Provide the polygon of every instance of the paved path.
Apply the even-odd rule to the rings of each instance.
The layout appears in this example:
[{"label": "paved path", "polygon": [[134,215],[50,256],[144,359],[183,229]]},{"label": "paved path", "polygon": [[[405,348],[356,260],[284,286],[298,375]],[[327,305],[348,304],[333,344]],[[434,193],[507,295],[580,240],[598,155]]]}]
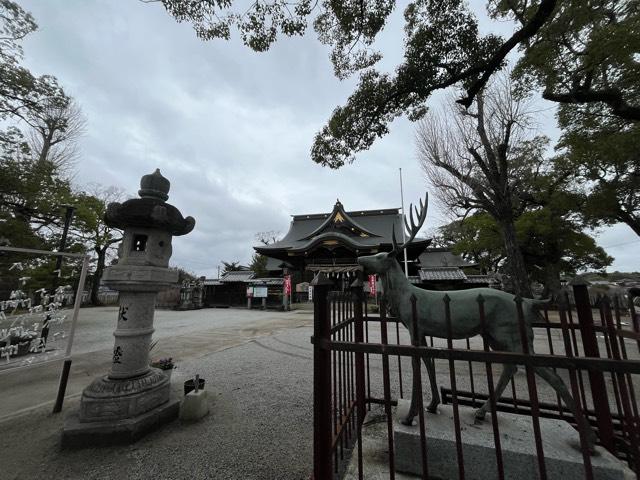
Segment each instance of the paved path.
[{"label": "paved path", "polygon": [[[204,310],[182,312],[163,310],[156,311],[156,317],[154,339],[160,340],[152,352],[152,357],[173,357],[181,372],[184,368],[183,361],[199,357],[245,343],[253,339],[286,329],[311,324],[311,315],[307,312],[280,312],[234,309],[202,309]],[[109,370],[113,345],[113,330],[117,313],[117,307],[81,309],[73,351],[73,362],[66,395],[72,398],[80,394],[82,390],[93,378]],[[62,361],[18,371],[0,373],[0,421],[20,411],[54,401],[57,390]]]},{"label": "paved path", "polygon": [[[79,480],[106,479],[210,479],[241,480],[265,479],[300,480],[309,478],[312,449],[312,353],[309,339],[312,331],[307,317],[307,326],[274,330],[271,334],[244,339],[242,344],[182,360],[172,379],[177,395],[183,382],[192,372],[198,372],[206,379],[211,411],[201,422],[189,424],[176,420],[130,446],[63,450],[59,447],[63,416],[51,414],[49,409],[40,408],[31,413],[0,423],[3,433],[0,437],[0,478],[9,480],[50,478]],[[78,408],[78,397],[66,402],[65,411]],[[298,323],[296,314],[281,314],[284,319]]]}]

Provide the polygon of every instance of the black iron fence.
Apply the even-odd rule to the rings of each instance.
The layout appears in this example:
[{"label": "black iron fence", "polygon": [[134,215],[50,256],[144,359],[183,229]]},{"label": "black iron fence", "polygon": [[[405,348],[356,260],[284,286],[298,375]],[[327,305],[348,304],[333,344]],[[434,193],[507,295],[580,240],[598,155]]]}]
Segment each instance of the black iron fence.
[{"label": "black iron fence", "polygon": [[[379,409],[385,425],[386,476],[395,479],[394,411],[401,399],[411,398],[412,382],[416,382],[422,477],[427,478],[429,470],[427,440],[430,418],[423,408],[423,382],[421,361],[433,361],[440,371],[439,380],[447,385],[440,387],[441,400],[452,408],[458,478],[465,479],[464,443],[460,423],[460,409],[466,407],[479,407],[488,399],[497,478],[508,478],[512,475],[505,464],[498,419],[501,411],[526,416],[531,422],[538,478],[549,478],[542,439],[546,432],[540,426],[540,418],[563,420],[576,430],[586,479],[594,478],[592,449],[585,426],[589,424],[597,436],[597,445],[607,450],[640,479],[640,422],[636,386],[640,380],[640,315],[636,313],[631,299],[601,297],[595,310],[584,285],[574,285],[570,301],[555,309],[543,309],[541,321],[532,323],[535,334],[534,353],[526,350],[518,353],[489,350],[485,335],[464,339],[453,339],[448,296],[444,296],[447,329],[442,338],[427,337],[427,345],[418,344],[418,335],[411,336],[399,320],[389,315],[383,303],[379,315],[369,315],[361,280],[355,280],[350,293],[330,292],[331,284],[319,275],[314,281],[314,458],[313,475],[315,480],[341,478],[349,465],[354,478],[367,478],[369,466],[363,454],[363,423],[373,407]],[[575,416],[556,392],[537,380],[533,373],[541,367],[550,368],[562,378],[577,406]],[[514,376],[504,394],[495,399],[494,365],[513,365],[523,367],[525,376]],[[485,332],[484,300],[480,295],[477,299],[477,315]],[[520,333],[526,338],[522,304],[516,300]],[[413,323],[407,327],[417,330],[416,301],[413,297]]]}]

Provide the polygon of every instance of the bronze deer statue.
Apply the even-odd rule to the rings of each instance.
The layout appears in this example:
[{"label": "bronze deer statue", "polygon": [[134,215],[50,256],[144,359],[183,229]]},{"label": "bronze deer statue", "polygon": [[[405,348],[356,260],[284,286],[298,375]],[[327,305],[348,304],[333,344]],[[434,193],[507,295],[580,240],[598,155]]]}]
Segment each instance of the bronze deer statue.
[{"label": "bronze deer statue", "polygon": [[[412,285],[406,277],[395,257],[414,239],[426,219],[428,200],[428,193],[424,203],[420,200],[420,209],[415,208],[417,223],[414,219],[414,206],[410,206],[410,225],[404,220],[409,237],[402,246],[397,244],[394,226],[392,233],[392,251],[359,257],[357,261],[368,272],[380,275],[385,296],[390,307],[410,333],[413,344],[427,346],[426,337],[447,338],[447,327],[444,298],[445,294],[449,296],[452,339],[464,339],[483,334],[477,299],[480,294],[484,300],[485,322],[485,339],[492,350],[523,353],[515,296],[506,292],[489,288],[478,288],[456,291],[428,291]],[[534,371],[556,391],[577,419],[585,417],[579,415],[573,398],[560,377],[550,368],[534,366]],[[523,298],[521,303],[528,343],[528,352],[533,353],[533,335],[532,322],[540,315],[535,306],[547,301]],[[435,413],[440,402],[436,381],[434,358],[423,358],[428,374],[432,395],[427,411]],[[494,393],[494,399],[498,399],[517,370],[516,364],[505,364]],[[411,404],[407,417],[401,422],[410,426],[418,412],[416,382],[414,382]],[[418,339],[413,338],[411,296],[416,297]],[[582,421],[590,448],[595,442],[595,435],[588,422]],[[490,406],[489,399],[476,411],[475,416],[478,421],[483,420]]]}]

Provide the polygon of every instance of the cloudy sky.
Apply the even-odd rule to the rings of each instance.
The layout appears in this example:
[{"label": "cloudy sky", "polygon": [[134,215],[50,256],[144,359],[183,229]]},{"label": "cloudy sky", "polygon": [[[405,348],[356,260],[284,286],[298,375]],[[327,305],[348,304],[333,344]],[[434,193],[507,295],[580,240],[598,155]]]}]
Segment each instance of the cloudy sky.
[{"label": "cloudy sky", "polygon": [[[169,200],[183,212],[196,218],[196,228],[189,235],[175,239],[172,262],[200,275],[214,276],[222,260],[249,263],[256,232],[273,230],[287,232],[291,214],[329,212],[338,197],[347,210],[400,207],[398,168],[403,168],[405,202],[416,201],[429,187],[417,163],[414,145],[414,125],[402,118],[393,124],[389,135],[376,143],[370,151],[360,154],[354,164],[336,171],[318,166],[310,160],[309,152],[314,134],[324,125],[334,107],[343,103],[353,89],[356,80],[339,81],[333,76],[327,48],[319,44],[311,30],[304,38],[282,39],[269,52],[261,54],[252,52],[237,39],[205,43],[196,38],[189,24],[177,24],[159,4],[148,4],[135,0],[20,0],[22,6],[33,13],[40,29],[25,40],[25,63],[34,73],[55,75],[70,95],[76,98],[87,120],[87,131],[81,143],[81,154],[76,181],[80,184],[96,183],[118,186],[131,195],[137,193],[139,178],[159,167],[172,184]],[[610,270],[640,270],[640,257],[635,253],[640,243],[629,227],[621,225],[601,231],[599,241],[616,260]],[[385,56],[380,67],[391,71],[402,55],[402,10],[400,6],[380,38],[379,45]],[[431,204],[426,231],[447,222],[447,214]],[[540,119],[541,131],[555,137],[552,105]]]}]

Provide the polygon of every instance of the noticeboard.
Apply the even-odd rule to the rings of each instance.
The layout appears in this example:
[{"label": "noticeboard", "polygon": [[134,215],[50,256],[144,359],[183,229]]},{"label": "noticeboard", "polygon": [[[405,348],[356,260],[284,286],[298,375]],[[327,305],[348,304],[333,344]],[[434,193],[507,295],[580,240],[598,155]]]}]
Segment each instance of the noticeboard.
[{"label": "noticeboard", "polygon": [[268,295],[268,287],[266,286],[257,286],[253,287],[253,296],[256,298],[266,298]]}]

